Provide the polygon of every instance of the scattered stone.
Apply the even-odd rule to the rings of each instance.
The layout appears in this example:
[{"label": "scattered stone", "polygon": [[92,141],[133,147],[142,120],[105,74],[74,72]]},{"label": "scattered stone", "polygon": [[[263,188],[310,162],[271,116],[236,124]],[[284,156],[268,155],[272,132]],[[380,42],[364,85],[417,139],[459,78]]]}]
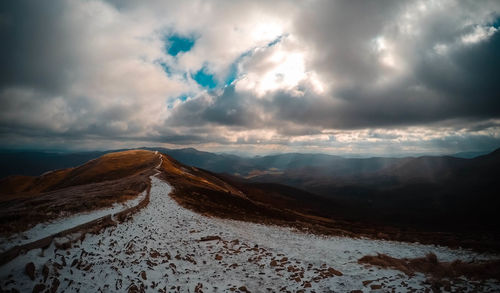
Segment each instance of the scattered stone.
[{"label": "scattered stone", "polygon": [[44,291],[46,287],[44,284],[39,284],[35,285],[32,292],[34,293],[38,293]]},{"label": "scattered stone", "polygon": [[216,253],[215,259],[218,260],[222,260],[223,257],[221,255],[217,254]]},{"label": "scattered stone", "polygon": [[35,279],[35,266],[33,262],[29,262],[31,263],[26,264],[25,268],[25,272],[30,278],[33,282]]},{"label": "scattered stone", "polygon": [[154,250],[153,249],[150,253],[150,257],[155,258],[159,257],[160,255],[160,253],[158,251]]},{"label": "scattered stone", "polygon": [[42,270],[42,274],[44,278],[44,282],[46,282],[47,279],[49,274],[49,267],[48,269],[47,265],[44,265]]},{"label": "scattered stone", "polygon": [[363,286],[366,286],[373,282],[373,280],[366,280],[362,282]]},{"label": "scattered stone", "polygon": [[128,289],[128,293],[138,293],[140,292],[138,287],[136,286],[138,285],[132,284],[131,284]]},{"label": "scattered stone", "polygon": [[204,236],[206,237],[201,237],[199,241],[201,242],[210,241],[218,240],[222,240],[221,237],[217,236]]},{"label": "scattered stone", "polygon": [[278,265],[277,261],[276,260],[272,260],[270,263],[270,266],[274,266],[273,267]]},{"label": "scattered stone", "polygon": [[330,267],[329,269],[328,267],[328,272],[334,275],[339,276],[343,276],[343,274],[341,272],[334,269]]},{"label": "scattered stone", "polygon": [[52,283],[50,290],[51,293],[53,293],[57,292],[58,289],[60,285],[60,283],[59,279],[55,278]]},{"label": "scattered stone", "polygon": [[381,289],[382,287],[382,285],[378,284],[374,284],[369,287],[373,290]]},{"label": "scattered stone", "polygon": [[147,280],[147,276],[145,271],[141,271],[140,276],[141,274],[141,278],[144,280]]}]

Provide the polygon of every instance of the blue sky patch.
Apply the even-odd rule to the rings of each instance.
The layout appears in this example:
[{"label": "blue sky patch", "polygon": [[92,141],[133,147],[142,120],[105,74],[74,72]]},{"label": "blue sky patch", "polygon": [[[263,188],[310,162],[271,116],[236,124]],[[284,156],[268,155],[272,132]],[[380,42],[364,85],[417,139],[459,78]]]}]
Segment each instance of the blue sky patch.
[{"label": "blue sky patch", "polygon": [[171,100],[167,103],[167,107],[168,109],[172,109],[174,104],[176,100],[181,100],[179,101],[185,102],[191,95],[188,93],[184,93]]},{"label": "blue sky patch", "polygon": [[167,37],[166,42],[166,50],[169,55],[174,56],[175,56],[181,52],[186,52],[191,50],[195,43],[195,39],[191,37],[186,37],[174,34]]},{"label": "blue sky patch", "polygon": [[203,87],[211,89],[215,88],[217,85],[217,81],[214,75],[209,73],[206,68],[207,67],[204,67],[198,71],[194,74],[191,74],[191,76],[197,83]]},{"label": "blue sky patch", "polygon": [[160,65],[165,73],[170,77],[172,75],[172,71],[170,67],[164,62],[158,60],[156,61],[155,62],[155,63]]},{"label": "blue sky patch", "polygon": [[500,28],[500,17],[498,18],[495,19],[495,20],[491,25],[496,28],[498,28],[496,29]]},{"label": "blue sky patch", "polygon": [[238,64],[239,63],[235,62],[232,64],[231,65],[229,69],[229,72],[224,82],[225,85],[229,85],[237,78],[238,74]]},{"label": "blue sky patch", "polygon": [[285,38],[289,35],[287,34],[283,35],[278,36],[276,39],[275,39],[267,44],[267,47],[271,47],[279,43],[284,39],[282,38]]}]

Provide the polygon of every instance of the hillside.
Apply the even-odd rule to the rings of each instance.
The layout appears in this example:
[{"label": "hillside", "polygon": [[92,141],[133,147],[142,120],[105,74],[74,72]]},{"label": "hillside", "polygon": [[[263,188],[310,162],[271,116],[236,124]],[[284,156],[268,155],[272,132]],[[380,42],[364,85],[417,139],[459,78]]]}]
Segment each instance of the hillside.
[{"label": "hillside", "polygon": [[[340,175],[335,171],[340,166],[310,167],[286,170],[281,174],[268,174],[251,178],[251,182],[266,182],[290,185],[341,203],[345,208],[339,210],[342,216],[358,221],[363,219],[383,223],[444,231],[464,230],[475,231],[495,231],[498,219],[495,207],[500,203],[497,191],[500,187],[500,160],[498,150],[489,154],[472,159],[463,159],[451,157],[424,157],[395,159],[394,163],[368,172],[344,173]],[[374,162],[376,159],[362,159]]]},{"label": "hillside", "polygon": [[74,168],[56,170],[37,177],[23,176],[11,176],[0,180],[0,229],[2,233],[30,227],[39,222],[55,219],[61,215],[87,211],[125,201],[135,196],[144,190],[149,184],[148,176],[151,175],[151,169],[159,163],[158,158],[153,152],[137,150],[106,154],[96,159]]},{"label": "hillside", "polygon": [[[0,288],[21,290],[114,291],[144,292],[153,290],[162,292],[209,291],[259,292],[264,285],[267,291],[341,291],[382,289],[387,291],[424,290],[448,287],[452,290],[484,291],[500,289],[498,253],[500,240],[493,235],[462,230],[444,233],[426,229],[422,226],[417,229],[373,221],[372,213],[356,220],[345,216],[349,214],[360,215],[359,209],[339,200],[320,196],[292,187],[274,183],[254,183],[240,177],[219,174],[182,164],[166,154],[143,150],[134,150],[107,154],[78,167],[56,171],[39,177],[8,177],[0,185],[4,193],[0,206],[2,234],[11,234],[6,238],[0,237],[2,248],[8,250],[0,250]],[[126,206],[126,210],[106,209],[112,205],[135,197],[142,193],[141,201]],[[40,240],[40,235],[32,231],[57,233]],[[490,166],[490,158],[482,159],[481,167]],[[84,226],[86,230],[74,230],[72,225]],[[85,223],[82,219],[98,220]],[[475,250],[465,250],[458,247],[467,247]],[[19,250],[15,243],[23,246]]]},{"label": "hillside", "polygon": [[[463,159],[451,157],[385,158],[347,159],[329,156],[311,155],[309,163],[323,166],[291,167],[304,165],[308,156],[291,155],[275,156],[260,159],[288,169],[278,172],[263,172],[244,177],[216,173],[182,164],[170,156],[164,156],[163,166],[166,170],[162,176],[176,188],[172,195],[181,205],[200,212],[222,217],[248,221],[272,223],[314,230],[318,233],[340,235],[357,235],[406,241],[417,241],[498,250],[499,235],[496,231],[497,216],[495,208],[499,200],[495,192],[498,180],[498,152],[472,159]],[[157,162],[153,151],[138,150],[108,154],[78,167],[50,172],[38,177],[12,176],[0,181],[1,200],[4,207],[1,214],[5,224],[5,230],[18,229],[8,224],[29,214],[33,224],[40,220],[56,218],[61,213],[82,211],[124,200],[137,194],[148,185],[144,174],[149,174]],[[191,153],[193,162],[199,160],[201,156],[221,159],[221,155],[199,152],[193,149],[182,149],[173,153],[186,161]],[[99,203],[90,201],[79,204],[72,200],[59,200],[63,198],[77,199],[88,193],[97,198]],[[41,209],[32,209],[39,204]]]}]

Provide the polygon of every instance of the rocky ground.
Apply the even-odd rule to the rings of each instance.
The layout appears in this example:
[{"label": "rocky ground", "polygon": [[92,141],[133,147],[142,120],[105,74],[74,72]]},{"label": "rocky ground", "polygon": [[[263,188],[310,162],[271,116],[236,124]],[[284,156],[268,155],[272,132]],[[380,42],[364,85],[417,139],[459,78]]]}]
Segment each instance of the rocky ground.
[{"label": "rocky ground", "polygon": [[[45,250],[33,250],[0,267],[0,291],[41,292],[48,289],[52,292],[141,292],[319,292],[389,292],[430,291],[434,286],[425,275],[418,273],[411,277],[399,271],[358,264],[358,260],[364,256],[382,253],[398,258],[423,256],[432,251],[441,261],[452,261],[458,259],[465,261],[495,258],[495,256],[433,246],[395,242],[341,237],[322,237],[296,231],[292,229],[202,216],[179,206],[169,195],[171,188],[167,183],[153,176],[149,205],[134,215],[132,220],[106,229],[95,235],[87,235],[84,240],[65,250],[57,249],[53,244]],[[461,278],[452,281],[447,289],[455,291],[484,292],[500,291],[500,282],[495,280],[477,281]]]}]

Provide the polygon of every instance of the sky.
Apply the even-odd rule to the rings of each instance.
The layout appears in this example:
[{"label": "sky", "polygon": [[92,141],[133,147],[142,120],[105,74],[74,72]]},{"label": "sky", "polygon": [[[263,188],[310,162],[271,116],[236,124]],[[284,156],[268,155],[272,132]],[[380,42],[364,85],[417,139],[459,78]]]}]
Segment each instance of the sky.
[{"label": "sky", "polygon": [[315,152],[338,154],[400,155],[417,153],[444,154],[466,151],[488,151],[500,147],[500,1],[336,1],[326,0],[274,1],[159,1],[77,0],[29,1],[0,1],[0,148],[66,149],[71,150],[110,149],[146,146],[158,146],[174,148],[189,147],[210,151],[255,154],[287,152]]}]

